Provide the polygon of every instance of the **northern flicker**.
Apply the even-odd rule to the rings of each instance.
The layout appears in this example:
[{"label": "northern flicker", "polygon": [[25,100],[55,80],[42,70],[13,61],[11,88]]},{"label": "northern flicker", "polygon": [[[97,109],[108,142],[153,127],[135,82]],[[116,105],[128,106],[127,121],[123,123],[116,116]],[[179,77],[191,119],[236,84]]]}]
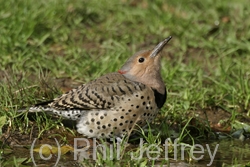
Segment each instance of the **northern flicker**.
[{"label": "northern flicker", "polygon": [[102,76],[88,83],[82,85],[76,88],[46,104],[33,106],[28,109],[29,112],[52,112],[53,114],[61,116],[67,119],[77,120],[77,131],[82,134],[90,138],[109,138],[113,136],[118,137],[122,137],[132,130],[135,124],[143,127],[154,119],[160,109],[164,104],[166,100],[166,88],[161,75],[161,52],[166,44],[170,41],[171,36],[161,42],[151,50],[138,52],[128,59],[127,61],[118,72],[110,73]]}]

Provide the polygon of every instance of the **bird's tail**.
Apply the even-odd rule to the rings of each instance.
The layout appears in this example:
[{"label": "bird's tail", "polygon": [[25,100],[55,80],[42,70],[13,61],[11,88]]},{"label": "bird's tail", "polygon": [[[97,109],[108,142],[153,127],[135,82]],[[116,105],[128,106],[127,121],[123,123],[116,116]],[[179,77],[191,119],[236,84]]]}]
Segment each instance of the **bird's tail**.
[{"label": "bird's tail", "polygon": [[44,112],[49,115],[56,118],[61,117],[65,119],[76,120],[78,120],[81,116],[84,111],[85,110],[73,108],[71,109],[58,109],[51,107],[50,107],[49,103],[53,102],[51,101],[47,102],[45,102],[37,104],[33,106],[26,108],[24,108],[17,111],[20,112],[26,112],[33,113],[40,112]]},{"label": "bird's tail", "polygon": [[51,112],[52,110],[52,109],[48,104],[52,102],[53,101],[47,101],[45,102],[39,103],[34,105],[34,106],[23,108],[18,110],[18,112]]},{"label": "bird's tail", "polygon": [[33,118],[37,116],[37,114],[39,115],[44,113],[50,117],[50,118],[55,119],[62,118],[61,120],[64,125],[64,126],[74,128],[76,124],[76,120],[80,117],[80,113],[77,113],[76,111],[75,115],[73,114],[69,115],[67,110],[56,110],[56,109],[51,107],[48,105],[51,101],[47,102],[45,102],[37,104],[36,105],[18,110],[18,112],[28,112],[29,118],[33,119]]}]

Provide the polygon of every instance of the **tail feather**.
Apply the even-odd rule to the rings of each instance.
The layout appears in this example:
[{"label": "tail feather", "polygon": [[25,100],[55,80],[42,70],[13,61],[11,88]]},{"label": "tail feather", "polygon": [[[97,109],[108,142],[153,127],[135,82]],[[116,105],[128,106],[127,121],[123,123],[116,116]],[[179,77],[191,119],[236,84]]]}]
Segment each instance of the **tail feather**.
[{"label": "tail feather", "polygon": [[27,112],[31,113],[40,112],[45,112],[45,113],[54,117],[60,117],[60,116],[64,118],[64,119],[77,120],[81,117],[82,113],[87,112],[81,109],[67,109],[61,110],[53,108],[48,105],[51,102],[44,102],[35,105],[28,108],[26,108],[18,110],[18,112]]},{"label": "tail feather", "polygon": [[[17,111],[20,112],[28,112],[28,115],[31,120],[34,120],[34,116],[35,118],[36,116],[42,114],[42,112],[46,112],[44,113],[54,119],[57,119],[61,117],[64,118],[61,120],[65,127],[75,128],[76,126],[76,120],[81,116],[80,112],[78,115],[77,113],[74,115],[69,115],[71,116],[70,118],[67,114],[67,118],[65,115],[70,111],[58,111],[54,109],[49,107],[49,106],[45,104],[47,103],[43,103],[44,106],[43,107],[40,103],[39,105],[37,104],[34,106],[28,108],[24,108]],[[59,112],[63,113],[64,114],[60,114],[61,113]],[[58,114],[56,113],[60,113]]]},{"label": "tail feather", "polygon": [[45,112],[43,111],[48,112],[52,112],[51,108],[49,107],[49,103],[53,102],[52,101],[51,99],[51,101],[41,102],[43,103],[38,103],[33,106],[25,108],[19,109],[18,112],[27,112],[25,111],[32,112]]}]

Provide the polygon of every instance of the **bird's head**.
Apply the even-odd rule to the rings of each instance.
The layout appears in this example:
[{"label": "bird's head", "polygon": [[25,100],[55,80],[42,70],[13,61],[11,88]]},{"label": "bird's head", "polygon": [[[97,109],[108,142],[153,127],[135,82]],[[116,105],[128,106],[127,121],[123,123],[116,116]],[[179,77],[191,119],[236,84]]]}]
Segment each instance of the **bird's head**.
[{"label": "bird's head", "polygon": [[165,86],[161,77],[161,72],[160,74],[161,66],[161,61],[160,63],[161,58],[161,54],[160,54],[164,47],[170,40],[172,37],[170,36],[158,44],[154,49],[146,51],[142,51],[138,52],[128,59],[127,61],[118,72],[123,75],[127,78],[133,81],[139,82],[149,86],[157,90],[161,93],[165,91]]}]

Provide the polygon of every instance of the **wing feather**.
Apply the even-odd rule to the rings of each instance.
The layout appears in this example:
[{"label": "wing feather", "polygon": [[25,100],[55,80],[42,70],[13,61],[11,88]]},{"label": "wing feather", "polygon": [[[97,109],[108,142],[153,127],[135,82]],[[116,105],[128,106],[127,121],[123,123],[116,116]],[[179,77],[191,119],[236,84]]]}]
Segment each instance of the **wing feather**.
[{"label": "wing feather", "polygon": [[74,108],[87,110],[92,109],[105,109],[109,108],[114,107],[117,102],[118,104],[122,97],[126,95],[129,96],[133,94],[146,88],[147,87],[143,84],[131,81],[127,79],[122,75],[118,73],[110,73],[88,83],[80,86],[77,88],[72,90],[66,94],[64,94],[57,98],[55,98],[53,102],[49,104],[51,108],[52,107],[61,110],[70,109]]}]

